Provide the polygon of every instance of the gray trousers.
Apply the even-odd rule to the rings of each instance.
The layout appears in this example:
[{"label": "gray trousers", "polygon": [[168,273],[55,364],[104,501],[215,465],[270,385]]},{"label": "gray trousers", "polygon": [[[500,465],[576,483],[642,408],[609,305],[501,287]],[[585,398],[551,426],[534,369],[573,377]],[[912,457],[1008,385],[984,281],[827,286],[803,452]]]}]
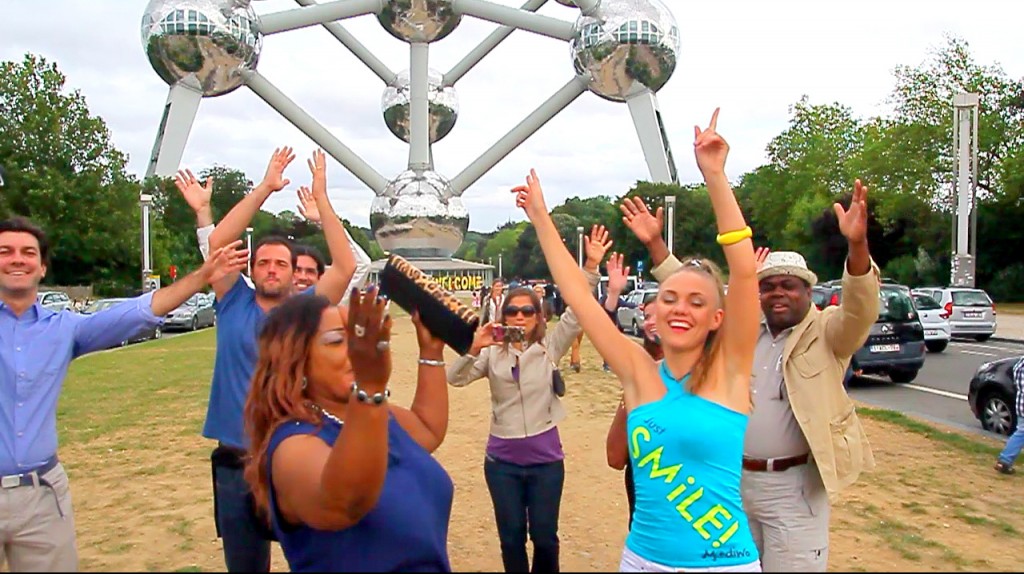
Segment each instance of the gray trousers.
[{"label": "gray trousers", "polygon": [[828,566],[830,503],[816,466],[813,460],[807,464],[793,467],[781,472],[743,470],[741,488],[744,507],[755,543],[759,551],[763,572],[825,572]]},{"label": "gray trousers", "polygon": [[52,488],[41,484],[37,478],[32,485],[0,490],[0,568],[7,562],[11,572],[73,572],[78,570],[78,563],[72,503],[67,476],[62,465],[58,465],[41,476]]}]

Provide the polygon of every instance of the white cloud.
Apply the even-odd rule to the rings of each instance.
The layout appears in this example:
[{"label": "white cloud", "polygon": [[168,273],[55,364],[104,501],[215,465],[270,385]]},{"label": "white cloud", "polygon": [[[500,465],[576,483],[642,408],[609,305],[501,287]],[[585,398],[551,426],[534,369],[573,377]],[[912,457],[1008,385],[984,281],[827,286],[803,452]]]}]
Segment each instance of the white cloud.
[{"label": "white cloud", "polygon": [[[811,0],[688,2],[669,0],[682,34],[682,49],[674,76],[658,97],[682,181],[699,180],[689,147],[692,124],[706,122],[715,106],[722,106],[720,129],[732,143],[729,173],[735,177],[763,163],[765,145],[787,125],[788,107],[806,93],[814,103],[839,101],[865,116],[884,112],[895,66],[919,64],[948,32],[966,38],[980,63],[1000,62],[1010,75],[1024,75],[1024,59],[1012,3],[1001,0],[975,0],[970,12],[992,17],[964,17],[960,3],[948,0],[924,3],[871,0],[841,4]],[[130,155],[130,171],[143,174],[168,89],[151,69],[142,49],[139,27],[145,3],[137,0],[5,0],[0,19],[0,60],[19,60],[27,50],[54,60],[68,77],[69,87],[81,90],[93,111],[108,121],[115,144]],[[474,230],[489,230],[508,219],[521,220],[506,192],[534,166],[542,176],[552,205],[572,196],[617,195],[648,174],[627,108],[586,93],[478,181],[464,196]],[[387,132],[379,107],[384,84],[322,28],[314,27],[265,38],[258,70],[386,178],[398,175],[408,160],[407,146]],[[461,115],[451,135],[433,147],[437,171],[452,178],[572,77],[568,46],[555,40],[517,31],[457,84]],[[308,179],[304,161],[314,144],[244,87],[225,96],[203,100],[182,164],[199,170],[215,163],[243,169],[251,179],[259,180],[272,148],[286,143],[296,147],[300,157],[287,173],[296,185]],[[445,73],[495,27],[466,17],[451,36],[431,46],[431,67]],[[332,162],[329,177],[335,207],[356,224],[366,225],[372,193],[342,167]],[[343,23],[395,73],[408,66],[408,47],[387,34],[371,16]],[[270,198],[267,210],[294,209],[294,193],[287,191]],[[268,0],[254,3],[260,14],[294,8],[290,0]],[[541,13],[568,21],[576,12],[550,1]],[[492,0],[518,6],[521,0]]]}]

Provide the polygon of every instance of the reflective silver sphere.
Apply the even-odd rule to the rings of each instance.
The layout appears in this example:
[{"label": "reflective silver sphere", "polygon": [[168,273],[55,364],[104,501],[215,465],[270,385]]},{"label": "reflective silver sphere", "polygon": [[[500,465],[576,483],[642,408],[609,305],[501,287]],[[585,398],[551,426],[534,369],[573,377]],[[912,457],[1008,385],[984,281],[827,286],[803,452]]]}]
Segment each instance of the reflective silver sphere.
[{"label": "reflective silver sphere", "polygon": [[427,43],[444,38],[456,28],[461,20],[461,15],[454,11],[451,0],[387,0],[383,8],[378,14],[378,20],[389,33],[400,40],[412,43]]},{"label": "reflective silver sphere", "polygon": [[[458,99],[454,87],[442,87],[442,74],[431,69],[428,74],[429,130],[431,143],[438,141],[450,133],[458,118]],[[408,143],[410,139],[410,73],[407,69],[398,73],[394,82],[384,90],[381,103],[385,124],[394,135]]]},{"label": "reflective silver sphere", "polygon": [[374,199],[370,212],[370,226],[380,247],[384,250],[409,258],[449,258],[458,250],[468,229],[469,215],[460,198],[456,196],[448,181],[434,171],[417,172],[408,170],[401,173],[387,185],[382,194]]},{"label": "reflective silver sphere", "polygon": [[656,92],[666,84],[674,71],[680,46],[678,28],[670,10],[659,0],[602,0],[599,12],[603,20],[581,14],[575,25],[575,36],[571,44],[573,61],[576,72],[581,75],[589,72],[592,77],[589,88],[594,93],[609,100],[620,102],[646,89]]},{"label": "reflective silver sphere", "polygon": [[255,13],[248,3],[240,0],[151,0],[143,16],[141,30],[143,45],[151,65],[160,77],[171,86],[190,75],[197,82],[204,96],[218,96],[229,92],[242,85],[242,79],[238,73],[239,69],[256,69],[262,42]]}]

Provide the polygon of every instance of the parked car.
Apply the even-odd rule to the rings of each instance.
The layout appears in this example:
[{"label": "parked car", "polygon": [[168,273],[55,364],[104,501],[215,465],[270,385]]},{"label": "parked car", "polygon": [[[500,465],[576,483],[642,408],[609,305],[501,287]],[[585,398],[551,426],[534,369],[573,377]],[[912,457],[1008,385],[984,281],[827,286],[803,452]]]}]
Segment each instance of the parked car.
[{"label": "parked car", "polygon": [[[913,381],[924,364],[926,350],[924,329],[908,287],[892,282],[883,280],[879,290],[880,308],[879,316],[862,348],[854,354],[857,364],[864,374],[886,374],[893,382],[906,383]],[[842,287],[840,279],[825,282],[812,288],[812,301],[821,308],[840,304],[842,299]]]},{"label": "parked car", "polygon": [[995,333],[997,325],[995,305],[986,292],[980,289],[955,287],[947,288],[925,287],[914,290],[931,296],[942,306],[948,315],[952,337],[970,337],[980,342],[986,341]]},{"label": "parked car", "polygon": [[55,312],[60,312],[64,310],[68,310],[75,311],[73,302],[66,293],[58,291],[46,291],[37,293],[37,300],[42,306]]},{"label": "parked car", "polygon": [[216,317],[214,307],[205,294],[200,293],[192,296],[183,304],[166,315],[164,322],[164,329],[168,330],[175,329],[185,329],[193,331],[215,325]]},{"label": "parked car", "polygon": [[1016,362],[1024,357],[1017,356],[984,363],[979,367],[969,383],[968,400],[972,412],[986,430],[1007,436],[1016,430],[1017,421],[1015,405],[1016,397],[1016,388],[1012,375],[1012,369]]},{"label": "parked car", "polygon": [[[160,339],[162,335],[162,327],[158,325],[152,328],[145,329],[130,338],[120,342],[120,346],[126,346],[127,344],[156,339]],[[108,298],[95,301],[82,310],[82,314],[89,315],[112,307],[126,300],[125,298]]]},{"label": "parked car", "polygon": [[622,305],[620,305],[616,312],[617,325],[622,331],[631,333],[639,338],[642,334],[644,318],[644,306],[652,301],[657,297],[658,289],[653,289],[636,289],[626,296]]},{"label": "parked car", "polygon": [[[597,296],[600,300],[607,293],[607,286],[609,278],[606,276],[602,276],[597,286]],[[621,295],[624,296],[630,293],[637,288],[637,276],[633,275],[627,278],[627,284],[625,290]]]},{"label": "parked car", "polygon": [[933,298],[926,294],[912,291],[912,297],[924,330],[925,342],[928,351],[937,353],[943,351],[947,346],[951,337],[951,332],[946,311]]}]

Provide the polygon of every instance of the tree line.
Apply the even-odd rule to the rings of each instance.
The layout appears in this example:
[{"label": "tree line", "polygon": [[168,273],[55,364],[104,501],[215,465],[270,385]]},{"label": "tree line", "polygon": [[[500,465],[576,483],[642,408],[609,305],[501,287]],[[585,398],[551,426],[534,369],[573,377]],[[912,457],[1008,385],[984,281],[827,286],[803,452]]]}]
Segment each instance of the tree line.
[{"label": "tree line", "polygon": [[[949,278],[954,207],[952,137],[952,97],[959,92],[980,93],[977,219],[977,283],[999,301],[1024,300],[1024,227],[1018,223],[1024,219],[1024,80],[1010,77],[999,65],[977,63],[964,40],[950,36],[919,65],[896,67],[888,114],[860,118],[840,102],[814,103],[805,97],[791,105],[788,126],[767,145],[767,163],[734,179],[735,192],[755,234],[755,244],[802,252],[822,279],[840,277],[846,251],[830,204],[849,201],[853,180],[860,177],[870,188],[870,245],[884,274],[908,285],[947,285]],[[126,172],[127,157],[113,146],[104,120],[91,114],[81,92],[65,90],[65,78],[56,64],[29,53],[21,62],[0,62],[0,163],[8,171],[0,202],[0,216],[27,215],[47,229],[54,243],[48,282],[61,285],[92,284],[99,294],[120,294],[138,289],[141,240],[138,199],[141,192],[154,195],[151,231],[154,271],[169,283],[171,264],[183,275],[200,264],[194,216],[169,179],[142,180]],[[676,196],[675,253],[705,255],[725,264],[715,240],[712,209],[702,185],[668,185],[639,181],[619,197],[571,198],[551,211],[571,253],[577,250],[576,227],[600,223],[609,227],[617,250],[649,274],[651,266],[645,250],[623,225],[618,206],[625,197],[640,196],[654,209],[669,195]],[[500,253],[504,276],[528,278],[549,278],[533,229],[527,222],[510,222],[489,233],[470,232],[455,257],[497,265]],[[270,233],[285,235],[327,251],[321,232],[293,211],[263,212],[253,220],[254,239]],[[217,221],[253,188],[253,182],[241,171],[225,166],[211,166],[197,175],[216,178],[213,209]],[[375,260],[384,256],[368,229],[346,224],[354,238]]]}]

